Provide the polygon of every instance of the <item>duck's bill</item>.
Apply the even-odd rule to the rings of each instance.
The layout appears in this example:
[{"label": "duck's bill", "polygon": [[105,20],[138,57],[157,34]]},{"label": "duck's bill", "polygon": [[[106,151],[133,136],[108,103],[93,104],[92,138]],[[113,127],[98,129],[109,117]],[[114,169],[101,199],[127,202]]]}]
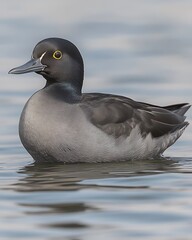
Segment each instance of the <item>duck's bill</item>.
[{"label": "duck's bill", "polygon": [[44,70],[46,66],[42,64],[40,59],[31,59],[31,60],[24,64],[24,65],[14,68],[9,71],[9,74],[21,74],[31,72],[40,72]]}]

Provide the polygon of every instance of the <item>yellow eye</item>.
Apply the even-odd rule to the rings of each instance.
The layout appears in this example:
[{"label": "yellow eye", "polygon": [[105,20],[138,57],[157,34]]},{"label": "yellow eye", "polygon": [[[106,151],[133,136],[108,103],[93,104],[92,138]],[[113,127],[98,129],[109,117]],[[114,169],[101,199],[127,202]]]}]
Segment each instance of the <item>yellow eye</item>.
[{"label": "yellow eye", "polygon": [[62,57],[62,52],[60,50],[56,50],[53,54],[53,58],[57,59],[55,60],[60,60]]}]

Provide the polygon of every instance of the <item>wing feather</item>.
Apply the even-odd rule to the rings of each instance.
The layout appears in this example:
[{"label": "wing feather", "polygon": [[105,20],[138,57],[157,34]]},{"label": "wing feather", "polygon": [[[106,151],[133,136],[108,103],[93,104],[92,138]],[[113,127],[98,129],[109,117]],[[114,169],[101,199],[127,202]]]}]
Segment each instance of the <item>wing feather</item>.
[{"label": "wing feather", "polygon": [[181,128],[188,124],[187,122],[184,122],[185,118],[182,113],[187,110],[186,104],[174,105],[165,107],[161,107],[140,102],[137,102],[129,98],[124,97],[115,95],[105,94],[91,93],[93,94],[84,94],[81,103],[81,107],[89,121],[94,125],[106,133],[106,134],[111,135],[117,138],[121,136],[129,136],[132,129],[139,125],[140,131],[142,136],[146,136],[147,134],[151,133],[153,137],[159,137],[163,135]]}]

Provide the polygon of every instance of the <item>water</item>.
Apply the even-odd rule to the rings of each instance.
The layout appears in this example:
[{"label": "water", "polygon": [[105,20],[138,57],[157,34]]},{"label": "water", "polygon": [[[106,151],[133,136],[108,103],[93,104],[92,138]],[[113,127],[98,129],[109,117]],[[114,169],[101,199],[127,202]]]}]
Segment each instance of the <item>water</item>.
[{"label": "water", "polygon": [[[8,0],[1,2],[0,17],[0,48],[1,52],[0,59],[0,121],[1,125],[0,132],[0,239],[5,240],[15,239],[78,240],[98,239],[102,240],[147,239],[172,239],[176,240],[191,239],[192,231],[192,148],[191,124],[177,143],[164,153],[169,159],[155,160],[131,161],[126,163],[100,164],[74,164],[70,165],[56,164],[35,164],[30,156],[26,153],[19,140],[17,127],[20,114],[25,102],[33,93],[44,85],[44,81],[40,76],[32,74],[17,76],[11,76],[7,74],[8,70],[25,62],[29,59],[34,45],[43,38],[55,36],[69,39],[78,46],[84,57],[86,71],[85,74],[84,91],[107,92],[128,96],[138,100],[163,105],[181,102],[191,102],[192,85],[191,81],[192,71],[191,65],[192,53],[192,17],[191,13],[192,1],[187,0],[179,1],[148,0],[138,1],[119,0],[115,1],[73,1],[36,1],[30,2],[22,0],[16,2]],[[190,123],[192,118],[191,109],[187,115]]]}]

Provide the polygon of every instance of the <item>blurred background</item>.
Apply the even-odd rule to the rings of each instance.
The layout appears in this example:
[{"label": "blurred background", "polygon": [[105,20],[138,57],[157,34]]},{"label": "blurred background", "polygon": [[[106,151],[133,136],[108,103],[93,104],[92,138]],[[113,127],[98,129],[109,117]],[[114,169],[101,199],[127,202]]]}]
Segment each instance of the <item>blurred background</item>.
[{"label": "blurred background", "polygon": [[[184,175],[179,172],[190,172],[192,152],[191,148],[192,138],[192,125],[188,127],[180,140],[164,154],[175,161],[167,163],[146,162],[138,164],[118,165],[118,169],[112,165],[103,166],[71,167],[41,167],[34,165],[32,159],[23,148],[18,137],[18,123],[20,114],[27,99],[36,91],[44,86],[45,82],[43,78],[36,74],[12,75],[7,74],[10,69],[24,63],[30,59],[33,48],[40,40],[50,37],[58,37],[65,38],[73,42],[79,49],[83,57],[85,65],[85,71],[84,92],[103,92],[124,95],[137,100],[159,105],[166,105],[183,102],[192,103],[192,0],[133,0],[110,0],[100,1],[87,0],[23,1],[1,0],[0,17],[0,155],[0,198],[2,199],[0,207],[0,235],[3,240],[17,237],[27,239],[64,239],[94,239],[93,234],[98,229],[101,235],[99,239],[127,239],[128,236],[138,240],[142,237],[157,239],[188,239],[188,235],[192,234],[190,227],[192,222],[191,207],[191,175]],[[55,217],[52,223],[45,223],[49,218],[41,215],[47,208],[52,210]],[[93,175],[96,179],[108,178],[108,182],[89,182],[90,175],[85,174],[96,168]],[[149,219],[145,219],[146,214],[142,209],[149,207],[146,198],[154,204]],[[162,210],[165,202],[175,207],[167,210],[168,214],[162,217]],[[81,197],[81,202],[69,208],[65,206],[73,201],[75,195],[76,200]],[[169,187],[164,192],[160,191],[145,192],[142,188],[158,189]],[[130,209],[123,200],[129,199],[130,195],[134,200]],[[166,219],[169,227],[163,235],[161,226]],[[162,177],[170,184],[161,186],[162,179],[157,173],[167,173]],[[189,194],[184,193],[184,200],[178,193],[183,186]],[[121,192],[121,187],[134,188],[134,192]],[[120,215],[107,215],[114,207]],[[124,215],[121,215],[122,209],[118,207],[119,200],[125,207]],[[101,209],[102,215],[96,218],[94,209]],[[90,193],[100,202],[99,207],[90,197]],[[155,205],[154,201],[159,194],[164,196]],[[56,226],[56,218],[67,222]],[[187,115],[190,123],[192,118],[192,112],[190,109]],[[85,186],[92,192],[83,192],[79,190]],[[104,196],[98,186],[106,186]],[[52,230],[42,230],[42,226],[52,226]],[[49,191],[59,190],[54,198]],[[114,191],[108,191],[106,184],[114,187]],[[63,199],[68,196],[65,204],[61,200],[58,206],[58,198]],[[165,195],[171,190],[176,189],[173,195]],[[142,205],[136,205],[139,198],[143,200]],[[91,215],[78,215],[86,212],[91,211]],[[101,169],[105,169],[105,174],[100,177]],[[133,226],[130,218],[130,214],[135,220]],[[109,227],[108,232],[104,231],[104,225]],[[81,182],[85,175],[88,182]],[[97,185],[97,191],[89,186]],[[176,206],[171,200],[175,196]],[[178,182],[183,184],[177,190]],[[13,219],[20,217],[16,224]],[[111,171],[115,180],[111,181]],[[43,205],[51,197],[49,204]],[[121,219],[117,225],[115,218]],[[91,228],[87,227],[91,218]],[[24,223],[26,231],[21,231]],[[168,173],[177,171],[174,176]],[[116,196],[118,190],[122,195]],[[74,213],[79,217],[73,219]],[[90,206],[86,208],[87,200]],[[58,211],[64,213],[58,216]],[[176,223],[172,219],[179,219]],[[102,200],[106,203],[101,206]],[[135,209],[140,209],[139,214]],[[55,227],[59,232],[54,232]],[[152,174],[154,178],[148,178]],[[74,187],[78,192],[74,193]],[[182,199],[185,204],[181,205]]]}]

